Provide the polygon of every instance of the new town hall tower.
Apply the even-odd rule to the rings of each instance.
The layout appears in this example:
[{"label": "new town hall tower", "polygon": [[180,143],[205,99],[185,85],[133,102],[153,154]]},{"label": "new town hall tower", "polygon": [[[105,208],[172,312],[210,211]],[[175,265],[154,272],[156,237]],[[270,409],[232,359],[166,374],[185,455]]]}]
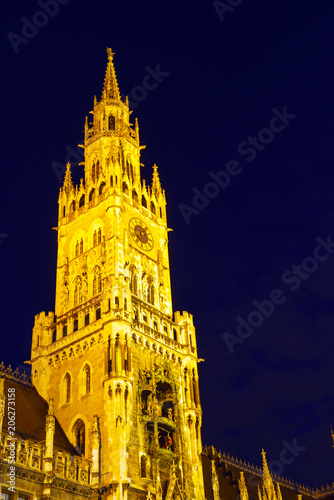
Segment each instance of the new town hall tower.
[{"label": "new town hall tower", "polygon": [[140,173],[140,146],[138,121],[131,125],[128,101],[122,102],[115,73],[112,50],[108,49],[108,60],[101,101],[95,99],[91,122],[86,118],[84,149],[85,180],[81,179],[80,186],[73,186],[69,163],[59,197],[58,247],[55,314],[43,312],[36,316],[32,342],[32,381],[39,394],[49,402],[58,421],[78,453],[91,464],[92,483],[104,498],[116,500],[127,499],[204,499],[203,475],[201,461],[201,410],[198,381],[196,339],[192,316],[186,312],[175,312],[173,319],[169,265],[165,193],[161,187],[157,168],[154,164],[152,184],[147,186]]}]

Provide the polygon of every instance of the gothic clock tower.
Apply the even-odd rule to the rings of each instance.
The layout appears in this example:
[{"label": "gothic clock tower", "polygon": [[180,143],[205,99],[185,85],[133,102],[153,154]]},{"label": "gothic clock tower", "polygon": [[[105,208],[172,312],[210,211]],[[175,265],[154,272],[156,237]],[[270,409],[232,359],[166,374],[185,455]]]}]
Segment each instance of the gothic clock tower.
[{"label": "gothic clock tower", "polygon": [[84,161],[85,175],[78,186],[73,185],[69,163],[59,197],[58,249],[55,311],[36,315],[33,332],[31,357],[33,382],[39,393],[46,399],[53,398],[55,415],[78,453],[87,459],[92,484],[96,487],[96,498],[118,500],[171,499],[204,500],[204,492],[201,459],[201,411],[198,382],[196,337],[191,313],[172,312],[165,194],[161,187],[157,166],[153,165],[153,177],[150,187],[141,179],[139,129],[137,120],[131,125],[128,101],[122,102],[115,73],[112,50],[108,49],[108,61],[101,100],[95,98],[91,121],[85,122]]}]

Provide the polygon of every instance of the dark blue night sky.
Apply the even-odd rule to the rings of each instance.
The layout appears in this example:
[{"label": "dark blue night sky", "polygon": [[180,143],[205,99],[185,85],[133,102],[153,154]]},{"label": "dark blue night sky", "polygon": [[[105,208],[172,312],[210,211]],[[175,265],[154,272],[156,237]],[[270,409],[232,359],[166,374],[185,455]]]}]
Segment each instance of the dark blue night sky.
[{"label": "dark blue night sky", "polygon": [[255,0],[139,2],[56,0],[22,0],[4,4],[1,19],[2,101],[1,138],[1,197],[0,242],[2,361],[15,367],[30,357],[31,332],[34,314],[54,309],[56,252],[57,198],[66,159],[73,163],[73,177],[78,182],[83,174],[81,148],[83,123],[93,105],[94,94],[100,97],[107,59],[106,47],[112,47],[120,91],[129,98],[140,127],[141,143],[147,146],[142,155],[142,175],[150,181],[154,162],[159,166],[159,175],[167,197],[171,271],[174,310],[186,310],[194,314],[200,357],[206,360],[199,365],[203,413],[203,442],[260,466],[262,448],[266,449],[269,464],[282,475],[313,487],[334,482],[334,457],[329,428],[334,421],[334,392],[333,381],[334,333],[334,1]]}]

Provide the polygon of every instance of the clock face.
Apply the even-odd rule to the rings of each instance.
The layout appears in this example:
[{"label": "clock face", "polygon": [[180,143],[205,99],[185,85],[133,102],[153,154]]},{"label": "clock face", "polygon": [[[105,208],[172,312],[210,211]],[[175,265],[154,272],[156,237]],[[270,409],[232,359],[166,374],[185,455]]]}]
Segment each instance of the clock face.
[{"label": "clock face", "polygon": [[132,237],[136,244],[142,249],[148,251],[153,248],[153,238],[151,233],[148,227],[144,222],[137,218],[132,218],[129,222],[129,230]]}]

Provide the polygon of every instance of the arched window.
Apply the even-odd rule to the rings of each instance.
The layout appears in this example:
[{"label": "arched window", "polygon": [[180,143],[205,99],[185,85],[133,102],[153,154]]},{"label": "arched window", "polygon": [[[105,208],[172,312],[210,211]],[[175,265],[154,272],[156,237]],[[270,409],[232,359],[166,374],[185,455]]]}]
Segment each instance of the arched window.
[{"label": "arched window", "polygon": [[115,130],[115,118],[114,116],[110,114],[108,118],[108,129],[111,130]]},{"label": "arched window", "polygon": [[98,230],[98,243],[101,243],[102,237],[102,232],[100,227]]},{"label": "arched window", "polygon": [[84,388],[85,394],[89,394],[91,389],[91,373],[90,366],[88,365],[86,365],[84,369]]},{"label": "arched window", "polygon": [[56,342],[57,338],[57,332],[55,329],[52,334],[52,343]]},{"label": "arched window", "polygon": [[130,291],[135,295],[137,295],[138,291],[138,279],[137,274],[133,271],[131,272],[130,285]]},{"label": "arched window", "polygon": [[79,254],[79,241],[77,241],[75,247],[75,256],[77,257]]},{"label": "arched window", "polygon": [[99,190],[99,194],[100,196],[103,192],[105,187],[105,182],[103,182],[100,184]]},{"label": "arched window", "polygon": [[138,196],[136,190],[133,190],[132,193],[132,199],[136,202],[138,203]]},{"label": "arched window", "polygon": [[95,270],[94,269],[93,288],[93,296],[98,295],[96,294],[101,293],[102,289],[102,283],[101,272],[99,268],[97,266]]},{"label": "arched window", "polygon": [[71,394],[71,377],[69,373],[68,372],[65,376],[64,381],[64,393],[65,399],[64,397],[65,403],[69,403],[70,402]]},{"label": "arched window", "polygon": [[147,201],[144,195],[142,195],[142,206],[145,208],[147,208]]},{"label": "arched window", "polygon": [[110,179],[110,186],[113,187],[113,177],[111,174]]},{"label": "arched window", "polygon": [[65,324],[64,326],[63,324],[62,336],[65,337],[67,336],[67,324]]},{"label": "arched window", "polygon": [[173,330],[173,337],[174,341],[178,341],[177,334],[177,332],[175,328]]},{"label": "arched window", "polygon": [[156,214],[156,210],[155,205],[152,201],[150,207],[152,213],[155,214]]},{"label": "arched window", "polygon": [[95,182],[96,174],[95,165],[95,161],[92,166],[92,181]]},{"label": "arched window", "polygon": [[149,284],[147,291],[147,302],[153,305],[154,305],[155,297],[154,285],[152,284],[153,283]]},{"label": "arched window", "polygon": [[80,242],[80,254],[84,253],[83,252],[83,239],[81,239]]},{"label": "arched window", "polygon": [[122,188],[124,193],[128,195],[129,194],[129,190],[126,182],[123,182],[123,184]]},{"label": "arched window", "polygon": [[82,195],[79,201],[79,207],[80,209],[83,205],[84,207],[85,201],[85,195]]},{"label": "arched window", "polygon": [[100,167],[99,160],[97,160],[96,167],[96,180],[100,179],[99,178],[100,172]]},{"label": "arched window", "polygon": [[63,210],[63,217],[65,217],[66,213],[66,208],[64,205]]},{"label": "arched window", "polygon": [[97,244],[97,232],[98,231],[94,230],[93,237],[93,246],[96,246]]},{"label": "arched window", "polygon": [[89,196],[89,202],[90,202],[92,201],[95,190],[94,188],[90,191]]},{"label": "arched window", "polygon": [[75,447],[76,449],[79,454],[84,455],[85,453],[85,426],[84,422],[80,419],[75,423],[73,430],[73,432]]},{"label": "arched window", "polygon": [[76,203],[75,205],[75,201],[74,199],[71,203],[70,208],[70,212],[74,212],[75,211]]},{"label": "arched window", "polygon": [[141,476],[142,478],[146,478],[147,476],[147,457],[144,455],[142,455],[140,460],[140,464]]}]

